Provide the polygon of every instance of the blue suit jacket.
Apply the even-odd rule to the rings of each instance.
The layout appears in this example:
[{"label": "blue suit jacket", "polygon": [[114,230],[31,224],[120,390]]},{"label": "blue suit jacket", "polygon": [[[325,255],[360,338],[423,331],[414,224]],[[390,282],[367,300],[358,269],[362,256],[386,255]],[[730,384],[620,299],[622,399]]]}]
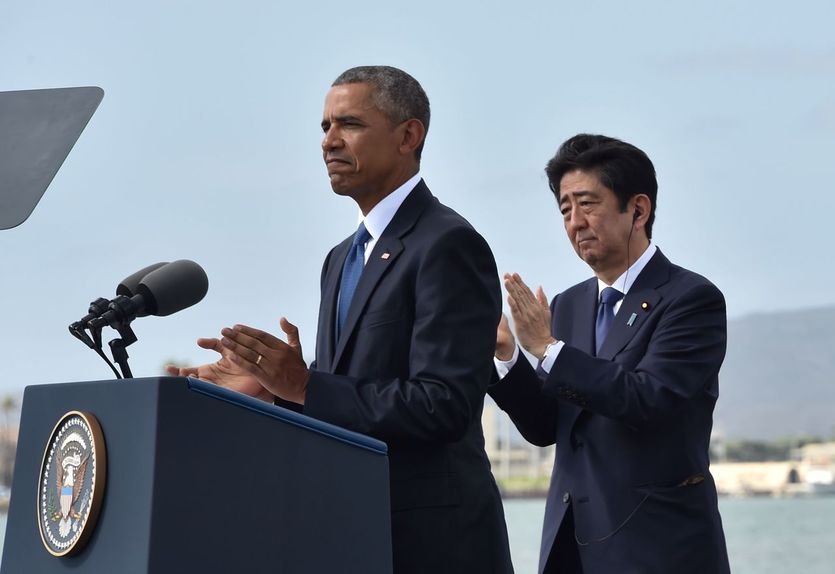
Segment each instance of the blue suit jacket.
[{"label": "blue suit jacket", "polygon": [[507,573],[512,571],[501,499],[485,454],[481,418],[484,397],[491,378],[496,329],[501,309],[500,286],[493,256],[485,240],[458,214],[438,202],[421,181],[405,200],[377,242],[365,265],[339,339],[335,333],[335,315],[342,267],[353,238],[349,237],[333,249],[324,263],[315,361],[308,387],[304,412],[317,418],[387,441],[389,450],[394,566],[395,573]]},{"label": "blue suit jacket", "polygon": [[703,277],[672,264],[658,251],[650,260],[626,296],[598,356],[594,357],[594,328],[598,291],[596,278],[577,285],[554,298],[551,305],[553,336],[565,343],[549,374],[535,372],[527,360],[519,360],[509,374],[489,391],[529,442],[543,446],[556,443],[556,462],[547,499],[539,568],[543,570],[569,505],[573,512],[576,540],[585,574],[610,573],[708,574],[729,572],[726,548],[708,456],[713,411],[718,395],[718,374],[726,349],[726,314],[723,294]]}]

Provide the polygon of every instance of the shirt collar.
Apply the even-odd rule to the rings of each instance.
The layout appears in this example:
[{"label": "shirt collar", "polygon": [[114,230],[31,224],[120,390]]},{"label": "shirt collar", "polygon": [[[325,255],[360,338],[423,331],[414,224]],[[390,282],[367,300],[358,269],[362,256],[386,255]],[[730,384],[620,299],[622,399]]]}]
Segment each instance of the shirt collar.
[{"label": "shirt collar", "polygon": [[421,179],[420,171],[375,205],[364,218],[360,212],[359,217],[359,222],[363,222],[367,230],[374,240],[379,239],[399,208],[406,198],[417,185]]},{"label": "shirt collar", "polygon": [[600,294],[605,287],[613,286],[625,296],[648,262],[657,251],[657,246],[651,241],[648,246],[640,257],[622,275],[618,277],[612,285],[610,285],[598,278],[598,294]]}]

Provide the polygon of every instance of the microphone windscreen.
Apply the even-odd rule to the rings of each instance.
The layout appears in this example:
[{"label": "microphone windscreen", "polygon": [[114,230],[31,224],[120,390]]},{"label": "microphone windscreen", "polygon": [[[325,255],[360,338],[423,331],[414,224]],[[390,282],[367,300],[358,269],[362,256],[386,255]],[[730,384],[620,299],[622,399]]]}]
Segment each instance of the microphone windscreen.
[{"label": "microphone windscreen", "polygon": [[139,284],[146,275],[153,271],[162,267],[169,262],[160,262],[145,267],[128,276],[120,282],[116,289],[117,295],[123,295],[129,297],[133,296],[135,294]]},{"label": "microphone windscreen", "polygon": [[208,290],[208,279],[204,270],[195,262],[188,260],[178,260],[167,264],[147,274],[140,282],[137,288],[138,294],[142,295],[145,303],[144,315],[167,316],[198,303],[204,297]]}]

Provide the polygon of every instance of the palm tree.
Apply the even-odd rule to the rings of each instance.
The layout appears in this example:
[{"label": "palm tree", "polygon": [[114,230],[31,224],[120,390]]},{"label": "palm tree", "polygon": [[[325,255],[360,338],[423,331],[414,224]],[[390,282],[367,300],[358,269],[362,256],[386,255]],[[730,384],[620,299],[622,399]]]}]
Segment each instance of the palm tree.
[{"label": "palm tree", "polygon": [[12,415],[18,410],[18,405],[14,396],[7,393],[0,402],[0,409],[3,413],[4,423],[2,434],[0,437],[0,482],[6,486],[10,486],[12,481],[15,452],[15,446],[12,439]]}]

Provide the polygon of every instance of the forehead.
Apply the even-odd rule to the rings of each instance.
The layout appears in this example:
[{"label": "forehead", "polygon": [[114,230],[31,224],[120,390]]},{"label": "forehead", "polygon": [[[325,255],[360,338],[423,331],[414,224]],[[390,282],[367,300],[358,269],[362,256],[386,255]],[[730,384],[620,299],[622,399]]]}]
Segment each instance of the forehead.
[{"label": "forehead", "polygon": [[353,115],[378,111],[371,96],[372,88],[369,84],[363,83],[349,83],[331,87],[325,99],[325,107],[324,112],[326,116],[343,115],[350,112]]},{"label": "forehead", "polygon": [[594,172],[577,169],[565,173],[561,178],[559,187],[560,203],[567,201],[576,195],[587,196],[591,195],[598,196],[603,196],[608,194],[615,195],[612,191],[601,183],[598,175]]}]

